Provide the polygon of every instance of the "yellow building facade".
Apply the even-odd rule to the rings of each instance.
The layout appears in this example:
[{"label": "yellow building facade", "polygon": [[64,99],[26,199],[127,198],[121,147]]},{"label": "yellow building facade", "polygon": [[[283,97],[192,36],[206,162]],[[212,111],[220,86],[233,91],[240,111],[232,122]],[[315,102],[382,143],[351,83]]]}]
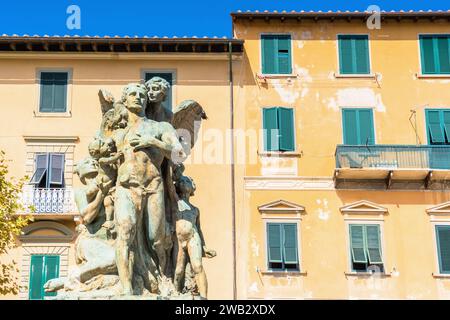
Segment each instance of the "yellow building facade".
[{"label": "yellow building facade", "polygon": [[[73,173],[74,165],[88,155],[88,146],[99,128],[102,118],[98,93],[101,88],[111,92],[116,99],[120,99],[123,87],[130,82],[141,82],[150,76],[163,76],[170,80],[172,85],[170,96],[173,108],[183,100],[194,99],[202,105],[208,117],[203,123],[202,130],[212,128],[225,136],[229,127],[230,111],[229,59],[238,64],[242,55],[242,41],[238,40],[194,38],[190,39],[76,38],[51,37],[47,38],[15,37],[2,36],[0,40],[0,92],[4,114],[1,118],[0,145],[10,160],[10,176],[21,177],[27,175],[31,184],[36,177],[38,155],[63,155],[63,183],[43,183],[48,178],[42,178],[39,184],[26,185],[21,202],[35,207],[36,211],[19,213],[32,215],[35,221],[28,225],[17,240],[17,247],[1,258],[4,263],[14,260],[19,268],[18,280],[21,287],[19,294],[3,297],[10,299],[44,298],[40,287],[34,297],[30,290],[30,276],[32,259],[57,256],[56,267],[58,276],[65,276],[70,268],[75,265],[74,245],[77,234],[75,229],[79,214],[73,200],[73,188],[81,186],[78,176]],[[203,158],[194,160],[187,159],[185,173],[193,178],[197,186],[198,195],[190,200],[200,209],[205,238],[208,245],[219,253],[215,259],[204,259],[204,266],[210,282],[209,295],[212,299],[232,297],[232,269],[231,198],[230,165],[218,162],[203,164]],[[43,108],[49,105],[40,98],[44,95],[42,84],[55,73],[67,78],[63,110]]]},{"label": "yellow building facade", "polygon": [[[203,230],[208,246],[218,251],[217,258],[204,260],[211,299],[450,299],[450,196],[448,191],[450,174],[450,94],[447,89],[450,82],[449,13],[382,13],[380,17],[365,13],[301,13],[239,12],[232,14],[233,39],[34,38],[30,37],[0,37],[0,91],[4,115],[0,120],[0,146],[12,161],[11,174],[16,177],[28,175],[31,182],[37,171],[37,154],[64,154],[64,184],[59,187],[27,185],[22,201],[39,205],[34,220],[17,240],[17,247],[0,260],[18,262],[21,293],[4,297],[29,299],[30,268],[32,256],[58,256],[58,274],[63,277],[74,264],[75,227],[78,214],[71,193],[81,183],[73,173],[73,165],[87,155],[87,147],[99,125],[101,116],[97,90],[105,87],[118,98],[125,83],[142,81],[150,74],[168,76],[172,83],[172,107],[186,99],[194,99],[202,105],[208,115],[185,171],[195,180],[197,191],[192,201],[200,210]],[[42,81],[59,73],[67,74],[66,109],[55,112],[42,111]]]},{"label": "yellow building facade", "polygon": [[[251,130],[267,130],[258,134],[258,143],[249,143],[245,156],[245,164],[237,167],[237,206],[237,273],[238,297],[246,299],[450,299],[450,279],[448,273],[450,205],[448,187],[450,157],[448,121],[442,118],[450,110],[448,36],[448,13],[382,13],[381,17],[367,13],[300,13],[239,12],[232,14],[234,37],[245,41],[240,83],[234,97],[237,102],[236,127],[246,129],[248,141],[253,139]],[[278,129],[272,137],[266,131]],[[380,26],[376,29],[374,24],[379,17]]]}]

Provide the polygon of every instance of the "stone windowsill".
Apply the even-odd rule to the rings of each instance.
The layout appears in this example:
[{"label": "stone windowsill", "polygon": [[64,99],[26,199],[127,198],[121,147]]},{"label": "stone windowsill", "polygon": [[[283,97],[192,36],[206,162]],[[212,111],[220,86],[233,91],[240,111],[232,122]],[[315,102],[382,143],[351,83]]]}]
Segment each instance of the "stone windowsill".
[{"label": "stone windowsill", "polygon": [[266,271],[261,271],[262,276],[263,275],[274,276],[305,276],[307,275],[307,271],[280,271],[268,270],[264,270]]},{"label": "stone windowsill", "polygon": [[450,74],[426,74],[416,73],[416,77],[419,79],[450,79]]},{"label": "stone windowsill", "polygon": [[301,152],[292,152],[286,151],[288,152],[274,151],[267,151],[259,152],[258,150],[258,154],[259,156],[268,157],[301,157]]},{"label": "stone windowsill", "polygon": [[298,75],[296,74],[265,74],[259,73],[255,75],[259,80],[270,79],[275,79],[292,78],[298,78]]},{"label": "stone windowsill", "polygon": [[373,276],[377,277],[381,276],[382,277],[390,277],[392,276],[391,273],[382,273],[364,272],[357,272],[351,271],[353,272],[344,272],[345,276],[351,276],[360,277],[358,276],[365,277],[369,277]]},{"label": "stone windowsill", "polygon": [[432,273],[432,276],[435,278],[446,278],[450,279],[450,274],[434,273]]},{"label": "stone windowsill", "polygon": [[39,118],[47,118],[45,117],[54,118],[67,118],[72,117],[72,113],[70,111],[66,112],[44,112],[34,111],[34,117]]},{"label": "stone windowsill", "polygon": [[334,73],[334,77],[337,78],[352,78],[369,79],[376,79],[377,75],[372,73],[368,74],[348,74]]}]

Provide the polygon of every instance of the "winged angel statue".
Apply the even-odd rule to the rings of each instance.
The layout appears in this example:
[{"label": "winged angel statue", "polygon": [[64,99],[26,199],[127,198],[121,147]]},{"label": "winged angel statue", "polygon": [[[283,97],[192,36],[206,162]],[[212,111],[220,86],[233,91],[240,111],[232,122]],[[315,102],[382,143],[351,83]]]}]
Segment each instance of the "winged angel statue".
[{"label": "winged angel statue", "polygon": [[77,229],[79,235],[75,243],[76,267],[65,277],[50,280],[43,286],[47,292],[58,292],[57,298],[106,298],[130,296],[153,296],[168,297],[188,294],[207,298],[207,280],[202,264],[202,257],[214,257],[216,253],[206,247],[200,224],[199,211],[189,200],[196,188],[192,179],[184,174],[184,161],[194,146],[201,121],[207,119],[206,113],[198,102],[191,100],[182,101],[173,112],[164,107],[162,103],[166,98],[170,85],[167,81],[159,77],[154,77],[144,84],[131,83],[123,88],[122,96],[118,101],[106,90],[99,90],[102,119],[100,128],[88,147],[89,156],[77,163],[75,170],[83,186],[75,191],[75,200],[81,216]]}]

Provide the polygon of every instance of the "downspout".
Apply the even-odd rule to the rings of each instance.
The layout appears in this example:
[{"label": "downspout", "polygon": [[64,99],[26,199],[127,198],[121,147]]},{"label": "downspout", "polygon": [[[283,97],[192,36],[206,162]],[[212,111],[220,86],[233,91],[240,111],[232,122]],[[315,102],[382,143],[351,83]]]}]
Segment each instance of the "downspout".
[{"label": "downspout", "polygon": [[237,269],[236,258],[237,254],[236,245],[236,218],[235,195],[235,174],[234,151],[234,95],[233,84],[232,55],[232,43],[231,40],[228,44],[229,58],[229,74],[230,96],[230,118],[231,140],[230,138],[231,146],[231,173],[231,187],[232,209],[232,237],[233,259],[233,299],[236,300],[237,298]]}]

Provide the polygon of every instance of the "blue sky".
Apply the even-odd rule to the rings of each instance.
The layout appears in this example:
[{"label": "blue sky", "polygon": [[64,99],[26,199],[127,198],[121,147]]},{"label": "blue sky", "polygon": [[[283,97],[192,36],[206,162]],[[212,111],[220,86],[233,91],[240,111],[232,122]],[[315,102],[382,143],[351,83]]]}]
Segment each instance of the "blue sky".
[{"label": "blue sky", "polygon": [[[371,5],[377,5],[383,10],[450,10],[450,0],[444,0],[298,0],[152,0],[117,1],[97,0],[32,0],[7,0],[0,3],[0,34],[79,35],[103,35],[173,36],[231,36],[231,25],[230,12],[241,10],[297,10],[358,10],[362,11]],[[81,30],[69,30],[66,25],[67,16],[66,10],[69,5],[78,5],[81,10]]]}]

